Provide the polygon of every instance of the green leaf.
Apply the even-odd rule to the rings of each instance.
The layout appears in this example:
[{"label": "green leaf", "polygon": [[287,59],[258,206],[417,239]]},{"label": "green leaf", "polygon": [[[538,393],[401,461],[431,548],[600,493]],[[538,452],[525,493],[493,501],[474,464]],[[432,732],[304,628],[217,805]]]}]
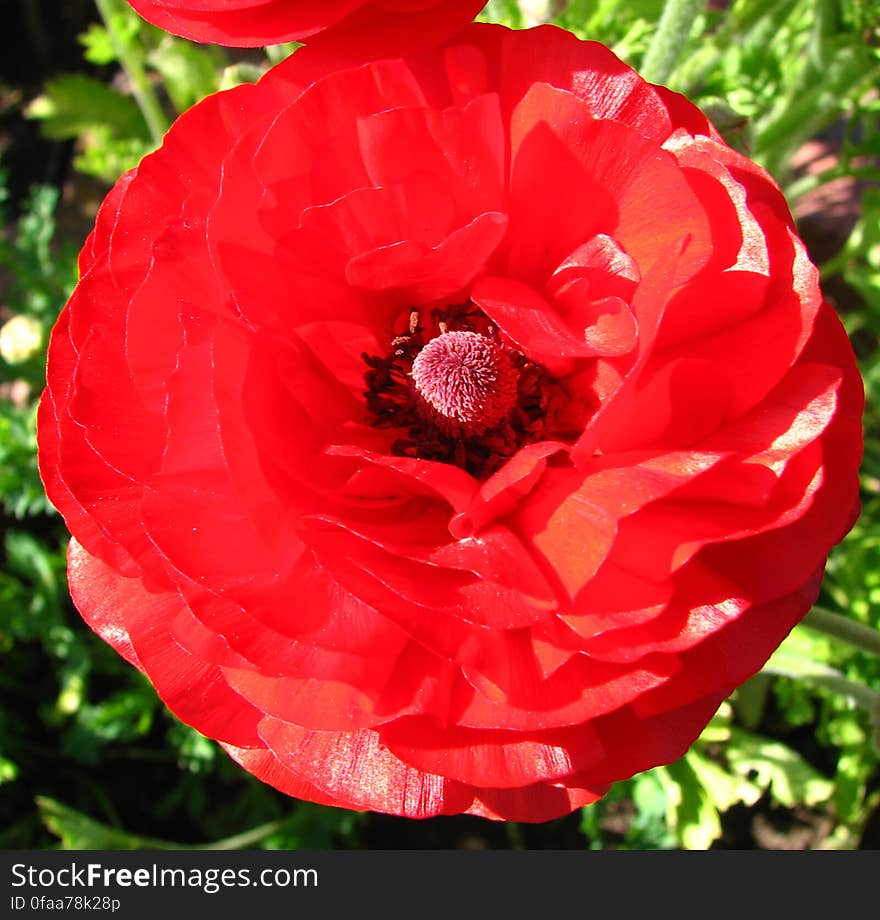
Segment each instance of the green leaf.
[{"label": "green leaf", "polygon": [[743,684],[735,691],[731,699],[732,705],[739,721],[748,728],[755,728],[759,725],[764,714],[773,678],[759,673]]},{"label": "green leaf", "polygon": [[632,782],[632,798],[635,809],[635,815],[632,825],[625,835],[625,846],[642,849],[647,848],[671,848],[676,844],[667,822],[667,816],[669,809],[669,798],[667,785],[654,769],[635,776]]},{"label": "green leaf", "polygon": [[88,61],[99,66],[109,64],[117,60],[117,56],[110,33],[104,26],[93,23],[86,32],[79,36],[79,41],[85,48],[84,58]]},{"label": "green leaf", "polygon": [[853,821],[857,816],[866,792],[867,769],[864,759],[854,752],[844,752],[838,760],[833,797],[836,810],[844,821]]},{"label": "green leaf", "polygon": [[20,409],[8,402],[0,402],[0,507],[8,514],[17,519],[49,512],[51,509],[41,483],[36,463],[36,409],[31,407]]},{"label": "green leaf", "polygon": [[135,167],[145,155],[153,149],[153,142],[138,138],[125,138],[118,141],[105,135],[95,138],[93,143],[87,146],[74,160],[76,170],[86,175],[94,176],[108,183],[114,183],[122,174]]},{"label": "green leaf", "polygon": [[514,28],[520,28],[524,25],[522,13],[516,0],[490,0],[479,16],[480,21],[499,24]]},{"label": "green leaf", "polygon": [[699,737],[699,743],[725,742],[729,739],[730,733],[730,728],[733,712],[733,708],[730,702],[724,701],[721,705],[708,724],[701,733]]},{"label": "green leaf", "polygon": [[195,774],[203,773],[211,769],[216,759],[217,747],[213,742],[194,729],[175,719],[168,713],[172,721],[167,735],[172,746],[176,751],[179,766],[183,769]]},{"label": "green leaf", "polygon": [[113,31],[104,24],[93,23],[78,39],[85,49],[84,58],[97,65],[106,65],[119,60],[116,42],[122,49],[139,51],[139,37],[142,29],[146,25],[134,10],[124,0],[111,0],[108,5],[111,13],[108,21]]},{"label": "green leaf", "polygon": [[183,845],[136,835],[101,823],[80,812],[49,797],[37,797],[36,802],[42,820],[47,829],[61,839],[61,849],[70,850],[102,850],[183,849]]},{"label": "green leaf", "polygon": [[719,812],[689,759],[686,757],[656,772],[666,781],[669,805],[667,820],[681,844],[686,849],[700,850],[707,849],[722,834]]},{"label": "green leaf", "polygon": [[27,117],[41,121],[43,134],[50,139],[76,138],[89,132],[104,131],[117,138],[136,138],[147,140],[150,136],[146,123],[135,101],[93,78],[80,74],[66,74],[47,82],[44,93],[30,104],[26,112]]},{"label": "green leaf", "polygon": [[[68,711],[75,714],[75,720],[64,736],[63,750],[80,763],[95,764],[99,762],[105,745],[109,743],[128,743],[146,735],[152,727],[157,699],[151,686],[138,674],[135,686],[121,690],[96,703],[84,702],[81,686],[80,698],[68,707]],[[73,692],[78,689],[74,681]],[[59,696],[59,709],[62,702]]]},{"label": "green leaf", "polygon": [[761,797],[762,789],[747,778],[736,773],[731,773],[718,763],[704,756],[697,748],[693,748],[684,756],[693,770],[712,803],[718,811],[724,812],[736,804],[754,805]]},{"label": "green leaf", "polygon": [[161,75],[166,89],[176,109],[181,112],[219,88],[219,71],[225,62],[219,49],[200,48],[192,43],[168,37],[147,56],[148,63]]},{"label": "green leaf", "polygon": [[0,754],[0,785],[17,779],[19,772],[17,765],[5,757]]},{"label": "green leaf", "polygon": [[264,848],[273,850],[326,849],[335,849],[339,847],[357,848],[359,835],[367,819],[366,814],[318,805],[305,801],[297,801],[291,817],[278,822],[277,830],[262,841]]},{"label": "green leaf", "polygon": [[[70,244],[59,245],[55,237],[55,212],[60,193],[56,187],[35,184],[31,190],[11,238],[0,236],[0,266],[8,270],[4,278],[3,306],[11,312],[38,320],[44,327],[45,339],[76,280],[76,249]],[[24,366],[17,366],[13,377],[28,380],[36,391],[45,382],[43,353]],[[0,376],[11,379],[5,372],[5,362],[0,361]]]},{"label": "green leaf", "polygon": [[222,90],[226,90],[245,83],[255,83],[261,78],[266,69],[249,62],[240,62],[228,66],[224,68],[221,74],[218,89]]},{"label": "green leaf", "polygon": [[768,790],[772,798],[777,804],[787,807],[793,807],[798,804],[813,806],[826,801],[832,796],[833,784],[808,763],[801,755],[780,742],[765,738],[733,727],[730,742],[726,750],[726,756],[733,770],[764,790]]},{"label": "green leaf", "polygon": [[[297,823],[305,827],[340,811],[306,804],[301,810],[298,805],[294,816],[267,823],[223,839],[201,844],[186,844],[138,835],[101,823],[69,806],[48,797],[37,797],[36,803],[45,827],[61,839],[61,849],[74,850],[226,850],[250,848],[273,839],[287,828]],[[335,822],[343,833],[352,833],[358,819],[351,820],[343,813]]]}]

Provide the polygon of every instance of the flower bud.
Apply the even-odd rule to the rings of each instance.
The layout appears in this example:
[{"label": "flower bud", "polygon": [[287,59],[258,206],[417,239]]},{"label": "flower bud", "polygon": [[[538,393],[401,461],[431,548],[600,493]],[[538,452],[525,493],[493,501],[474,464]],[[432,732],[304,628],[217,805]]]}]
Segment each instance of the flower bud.
[{"label": "flower bud", "polygon": [[18,365],[23,364],[38,354],[44,345],[44,335],[42,325],[32,317],[21,315],[16,315],[5,323],[0,330],[0,355],[8,365]]}]

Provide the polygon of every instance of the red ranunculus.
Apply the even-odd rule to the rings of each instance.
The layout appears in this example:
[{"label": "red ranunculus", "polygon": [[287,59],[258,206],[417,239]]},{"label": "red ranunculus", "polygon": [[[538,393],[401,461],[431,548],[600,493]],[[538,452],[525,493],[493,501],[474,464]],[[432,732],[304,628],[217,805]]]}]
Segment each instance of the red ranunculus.
[{"label": "red ranunculus", "polygon": [[469,23],[485,5],[486,0],[170,0],[169,0],[127,0],[143,18],[165,30],[192,40],[236,47],[250,47],[294,41],[307,41],[319,36],[322,42],[329,37],[345,46],[354,54],[375,54],[377,47],[384,53],[400,53],[403,47],[411,48],[442,41]]},{"label": "red ranunculus", "polygon": [[82,278],[54,331],[40,421],[41,466],[48,492],[72,531],[69,574],[74,601],[91,627],[148,676],[167,705],[260,778],[297,798],[417,817],[464,812],[527,822],[553,818],[594,800],[612,782],[682,755],[730,690],[755,672],[815,600],[827,553],[856,516],[862,391],[848,339],[827,304],[780,192],[765,172],[725,145],[703,115],[682,97],[646,83],[605,48],[551,27],[519,32],[477,24],[441,49],[317,76],[320,60],[303,48],[259,82],[208,98],[176,122],[163,145],[111,191],[81,256]]}]

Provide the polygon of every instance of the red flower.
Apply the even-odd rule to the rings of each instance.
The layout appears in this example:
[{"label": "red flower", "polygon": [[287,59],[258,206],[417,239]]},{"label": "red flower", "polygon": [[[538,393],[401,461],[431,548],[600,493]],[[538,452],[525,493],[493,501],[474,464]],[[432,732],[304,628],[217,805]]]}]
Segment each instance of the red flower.
[{"label": "red flower", "polygon": [[69,582],[86,622],[150,679],[175,714],[222,744],[246,769],[295,797],[416,817],[463,812],[520,820],[547,820],[594,800],[613,781],[682,755],[726,695],[759,668],[816,597],[826,555],[856,515],[862,393],[850,346],[818,283],[779,191],[764,171],[724,145],[706,119],[682,97],[645,83],[605,48],[550,27],[521,33],[478,24],[441,50],[314,77],[320,62],[307,47],[253,85],[210,97],[176,122],[163,146],[111,191],[81,256],[82,278],[54,331],[40,421],[41,464],[47,490],[72,530]]},{"label": "red flower", "polygon": [[306,41],[320,35],[322,43],[328,37],[353,54],[375,53],[377,46],[384,53],[399,53],[403,47],[411,48],[442,41],[470,22],[485,5],[486,0],[319,0],[155,0],[127,0],[143,18],[165,30],[192,40],[229,46],[248,47],[295,41]]}]

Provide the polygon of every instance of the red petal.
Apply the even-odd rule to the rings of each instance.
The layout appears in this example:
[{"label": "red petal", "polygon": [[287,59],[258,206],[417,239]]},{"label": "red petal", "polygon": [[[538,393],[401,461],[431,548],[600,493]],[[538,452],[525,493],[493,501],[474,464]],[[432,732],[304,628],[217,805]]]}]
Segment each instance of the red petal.
[{"label": "red petal", "polygon": [[[125,629],[139,667],[147,674],[165,704],[182,720],[212,738],[247,747],[257,744],[256,726],[261,714],[228,688],[218,668],[191,655],[174,642],[169,642],[170,622],[185,605],[177,593],[150,593],[139,579],[123,578],[95,557],[77,553],[72,575],[71,590],[76,603],[111,634],[113,621],[118,618]],[[129,652],[120,632],[117,646]],[[112,605],[114,612],[107,614],[107,605]]]},{"label": "red petal", "polygon": [[347,733],[309,731],[267,717],[261,724],[260,732],[267,745],[285,768],[314,785],[325,794],[359,807],[415,818],[425,818],[440,814],[458,814],[470,805],[471,794],[466,786],[435,774],[427,774],[403,763],[381,744],[378,733],[369,730]]},{"label": "red petal", "polygon": [[508,788],[555,780],[592,765],[603,757],[605,752],[594,731],[588,724],[546,733],[535,732],[524,737],[522,733],[458,728],[442,729],[431,719],[408,718],[383,726],[378,734],[382,743],[388,745],[389,750],[403,761],[427,772],[440,772],[451,779],[477,786]]}]

